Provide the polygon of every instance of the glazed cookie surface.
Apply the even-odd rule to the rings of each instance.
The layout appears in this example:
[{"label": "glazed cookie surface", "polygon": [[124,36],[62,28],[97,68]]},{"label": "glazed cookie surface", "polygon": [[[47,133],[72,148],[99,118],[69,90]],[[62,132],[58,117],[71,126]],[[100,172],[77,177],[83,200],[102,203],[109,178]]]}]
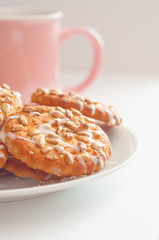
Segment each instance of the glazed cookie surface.
[{"label": "glazed cookie surface", "polygon": [[9,116],[2,129],[0,135],[0,140],[4,143],[7,148],[9,153],[24,163],[31,168],[62,177],[77,176],[85,174],[90,174],[101,169],[105,165],[111,154],[111,145],[107,136],[101,128],[93,122],[95,121],[84,116],[78,111],[74,109],[64,109],[60,107],[34,106],[25,106],[22,111],[13,115]]},{"label": "glazed cookie surface", "polygon": [[21,94],[17,92],[11,90],[9,86],[6,84],[1,84],[0,87],[0,126],[1,126],[4,120],[11,114],[21,110],[22,108],[21,98]]},{"label": "glazed cookie surface", "polygon": [[5,164],[7,159],[8,159],[8,152],[6,148],[3,144],[0,144],[0,169],[4,167]]},{"label": "glazed cookie surface", "polygon": [[78,110],[84,115],[88,117],[102,121],[103,121],[109,126],[120,125],[121,121],[122,121],[119,115],[115,109],[114,107],[110,106],[106,107],[104,104],[97,101],[91,98],[81,96],[76,93],[72,92],[70,92],[66,93],[59,90],[53,90],[42,88],[38,88],[36,92],[32,94],[31,102],[32,100],[32,102],[44,105],[51,106],[60,106],[66,109],[74,108]]}]

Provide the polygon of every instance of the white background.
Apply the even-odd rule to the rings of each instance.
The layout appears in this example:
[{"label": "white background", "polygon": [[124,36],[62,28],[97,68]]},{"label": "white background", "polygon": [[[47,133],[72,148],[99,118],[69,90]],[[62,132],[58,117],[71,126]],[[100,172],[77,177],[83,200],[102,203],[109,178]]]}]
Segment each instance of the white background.
[{"label": "white background", "polygon": [[[105,59],[104,68],[106,73],[124,73],[159,74],[159,0],[88,0],[0,0],[0,6],[24,6],[28,7],[32,6],[56,8],[64,11],[64,18],[62,22],[63,26],[77,25],[81,24],[91,26],[95,28],[100,32],[104,39],[106,49],[105,52]],[[75,37],[69,40],[62,49],[62,70],[79,70],[88,69],[91,63],[91,59],[92,55],[91,48],[87,40],[83,37]]]}]

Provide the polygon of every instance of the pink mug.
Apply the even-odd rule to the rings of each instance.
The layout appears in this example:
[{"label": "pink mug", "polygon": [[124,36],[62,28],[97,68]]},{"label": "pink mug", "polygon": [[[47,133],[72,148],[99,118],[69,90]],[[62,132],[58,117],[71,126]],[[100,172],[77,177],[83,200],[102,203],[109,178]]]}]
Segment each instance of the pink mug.
[{"label": "pink mug", "polygon": [[37,11],[13,8],[1,8],[0,11],[0,82],[4,82],[11,86],[13,89],[21,92],[23,96],[23,99],[26,103],[30,98],[30,94],[38,87],[59,88],[58,81],[59,66],[58,62],[59,48],[61,43],[70,36],[77,34],[85,35],[89,39],[93,46],[94,54],[94,58],[93,65],[88,76],[85,81],[76,86],[66,90],[76,91],[78,92],[83,90],[93,82],[100,70],[103,58],[103,39],[97,31],[91,28],[83,26],[76,26],[62,29],[60,23],[61,25],[62,12],[58,11]]}]

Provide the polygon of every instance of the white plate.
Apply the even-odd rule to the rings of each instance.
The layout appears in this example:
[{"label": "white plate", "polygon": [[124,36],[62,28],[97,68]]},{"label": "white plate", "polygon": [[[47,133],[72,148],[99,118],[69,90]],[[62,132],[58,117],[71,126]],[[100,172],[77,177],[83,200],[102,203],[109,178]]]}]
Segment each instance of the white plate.
[{"label": "white plate", "polygon": [[110,139],[112,146],[112,155],[110,160],[106,166],[100,171],[89,176],[82,177],[78,178],[68,178],[58,183],[53,182],[45,183],[40,183],[37,181],[30,179],[25,179],[15,178],[12,174],[1,176],[0,179],[0,202],[14,201],[32,198],[40,196],[57,191],[68,188],[72,187],[81,183],[87,182],[95,179],[102,176],[107,175],[122,167],[130,161],[135,155],[138,149],[138,141],[134,135],[131,131],[124,127],[116,127],[112,129],[105,129],[103,124],[102,128],[107,132]]}]

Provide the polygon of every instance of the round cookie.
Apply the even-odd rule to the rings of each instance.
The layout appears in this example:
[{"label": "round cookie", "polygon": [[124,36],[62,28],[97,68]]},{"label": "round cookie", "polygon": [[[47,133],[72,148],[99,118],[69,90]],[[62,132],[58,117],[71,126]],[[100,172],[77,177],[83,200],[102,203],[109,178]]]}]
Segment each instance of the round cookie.
[{"label": "round cookie", "polygon": [[0,169],[4,167],[5,164],[7,159],[8,159],[8,152],[6,148],[3,144],[0,144]]},{"label": "round cookie", "polygon": [[66,110],[60,107],[34,106],[25,106],[22,111],[13,115],[9,116],[2,129],[0,135],[0,140],[4,143],[8,150],[8,152],[31,168],[62,177],[77,176],[85,174],[90,174],[101,169],[105,165],[111,154],[111,145],[107,136],[101,128],[93,122],[95,121],[84,116],[78,111],[74,109]]},{"label": "round cookie", "polygon": [[97,101],[91,98],[81,96],[76,93],[72,92],[70,92],[66,93],[59,90],[51,90],[44,88],[38,88],[36,92],[32,94],[31,101],[34,103],[36,103],[49,106],[60,106],[66,109],[74,108],[78,110],[84,115],[88,117],[90,117],[97,120],[103,121],[109,126],[120,125],[120,124],[122,120],[117,112],[114,107],[110,106],[106,107],[104,104]]},{"label": "round cookie", "polygon": [[12,156],[9,156],[6,163],[4,167],[5,170],[14,174],[15,176],[23,178],[32,178],[36,180],[45,181],[51,181],[49,180],[60,181],[61,179],[61,178],[57,176],[43,172],[43,171],[33,169],[29,167],[25,164],[21,162],[22,161],[16,159]]},{"label": "round cookie", "polygon": [[7,84],[1,84],[0,87],[0,126],[2,125],[4,120],[11,114],[21,110],[22,109],[22,105],[20,97],[21,97],[20,93],[13,91],[10,88]]}]

